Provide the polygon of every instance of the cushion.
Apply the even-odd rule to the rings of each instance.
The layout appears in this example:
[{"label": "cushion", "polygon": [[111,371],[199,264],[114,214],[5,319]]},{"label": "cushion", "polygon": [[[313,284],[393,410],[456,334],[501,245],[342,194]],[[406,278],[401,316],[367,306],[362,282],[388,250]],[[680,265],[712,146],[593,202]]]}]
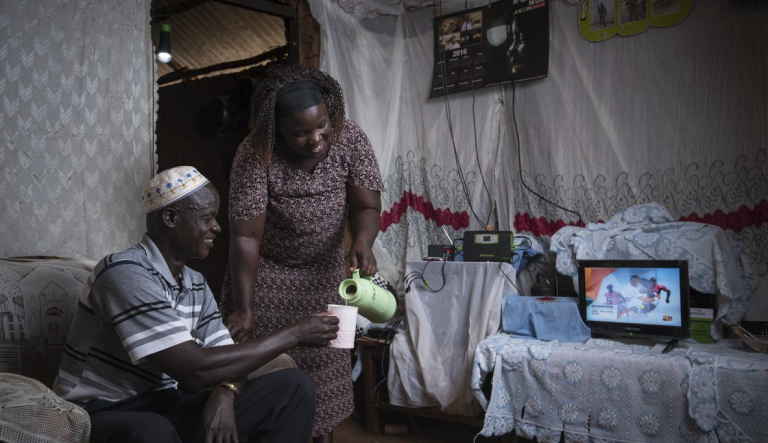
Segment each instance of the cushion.
[{"label": "cushion", "polygon": [[82,286],[93,268],[95,262],[66,259],[25,259],[0,259],[0,371],[24,375],[42,381],[46,386],[51,386],[57,372],[70,325],[72,321]]},{"label": "cushion", "polygon": [[88,443],[90,439],[91,424],[88,414],[81,408],[59,397],[39,381],[15,374],[0,373],[0,441],[19,443]]},{"label": "cushion", "polygon": [[287,354],[283,353],[274,359],[264,365],[247,376],[247,380],[251,380],[260,376],[279,370],[292,368],[296,368],[298,367],[294,360]]}]

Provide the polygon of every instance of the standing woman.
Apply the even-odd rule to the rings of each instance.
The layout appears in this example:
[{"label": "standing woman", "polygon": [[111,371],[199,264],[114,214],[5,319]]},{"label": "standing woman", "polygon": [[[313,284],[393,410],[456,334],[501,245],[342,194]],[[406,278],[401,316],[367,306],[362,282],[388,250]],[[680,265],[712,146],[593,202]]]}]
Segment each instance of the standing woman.
[{"label": "standing woman", "polygon": [[[337,81],[327,74],[314,68],[298,65],[281,65],[271,69],[254,94],[252,104],[251,132],[239,147],[231,170],[229,215],[231,235],[229,268],[222,293],[222,311],[226,317],[225,323],[236,342],[267,335],[310,313],[326,310],[328,303],[341,303],[337,287],[345,277],[344,240],[345,217],[349,219],[353,240],[350,252],[350,265],[368,276],[376,273],[376,261],[371,249],[380,228],[380,195],[383,185],[377,162],[368,138],[356,123],[345,119],[344,95]],[[299,348],[289,353],[314,382],[317,393],[317,412],[312,434],[315,442],[332,442],[332,430],[354,410],[349,350],[333,348]]]}]

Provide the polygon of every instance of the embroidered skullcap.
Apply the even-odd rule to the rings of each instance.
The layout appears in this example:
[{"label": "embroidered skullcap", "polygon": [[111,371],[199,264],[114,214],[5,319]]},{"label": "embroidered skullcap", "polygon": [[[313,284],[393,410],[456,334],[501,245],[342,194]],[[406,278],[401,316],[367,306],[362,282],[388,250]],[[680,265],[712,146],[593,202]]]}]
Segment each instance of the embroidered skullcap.
[{"label": "embroidered skullcap", "polygon": [[320,83],[313,79],[300,79],[291,82],[282,87],[278,92],[275,101],[275,119],[279,119],[299,112],[317,105],[325,103],[323,94],[324,90]]},{"label": "embroidered skullcap", "polygon": [[186,197],[209,183],[209,180],[206,178],[192,166],[180,166],[165,170],[153,177],[143,191],[142,198],[145,213],[149,213],[166,207],[173,203]]}]

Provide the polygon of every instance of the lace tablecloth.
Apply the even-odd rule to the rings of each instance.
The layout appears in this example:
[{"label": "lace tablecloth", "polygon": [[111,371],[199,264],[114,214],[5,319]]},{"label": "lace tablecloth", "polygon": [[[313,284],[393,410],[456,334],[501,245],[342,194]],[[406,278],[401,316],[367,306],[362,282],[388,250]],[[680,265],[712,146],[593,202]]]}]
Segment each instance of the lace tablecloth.
[{"label": "lace tablecloth", "polygon": [[[712,345],[682,344],[667,354],[662,353],[666,343],[623,343],[611,340],[591,339],[585,344],[517,338],[500,333],[483,341],[477,346],[471,384],[476,397],[486,410],[484,427],[481,433],[487,436],[501,435],[514,431],[520,436],[542,442],[559,442],[564,432],[565,442],[715,442],[747,442],[762,443],[768,441],[768,355],[731,350],[727,342]],[[493,370],[493,388],[489,401],[480,390],[484,377]]]}]

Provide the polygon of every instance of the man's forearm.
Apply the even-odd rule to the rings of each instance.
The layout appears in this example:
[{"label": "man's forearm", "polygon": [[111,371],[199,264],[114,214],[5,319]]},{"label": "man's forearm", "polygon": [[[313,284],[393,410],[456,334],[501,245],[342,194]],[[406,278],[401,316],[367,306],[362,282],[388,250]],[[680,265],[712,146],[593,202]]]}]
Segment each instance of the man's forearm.
[{"label": "man's forearm", "polygon": [[215,386],[223,382],[236,380],[239,384],[249,374],[286,351],[298,345],[297,340],[289,327],[278,331],[270,336],[235,345],[206,348],[198,348],[194,354],[180,363],[192,366],[187,368],[192,370],[181,371],[185,378],[179,377],[179,382],[186,388],[192,390],[199,390]]}]

